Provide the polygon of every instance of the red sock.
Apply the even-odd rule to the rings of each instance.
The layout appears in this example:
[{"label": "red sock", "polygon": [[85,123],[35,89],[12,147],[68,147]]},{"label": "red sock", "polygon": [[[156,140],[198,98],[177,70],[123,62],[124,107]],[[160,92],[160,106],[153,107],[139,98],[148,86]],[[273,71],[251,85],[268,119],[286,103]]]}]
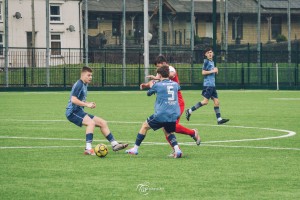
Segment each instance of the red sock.
[{"label": "red sock", "polygon": [[176,124],[176,128],[175,132],[178,133],[184,134],[187,135],[194,136],[195,132],[194,130],[187,128],[183,126],[178,123]]}]

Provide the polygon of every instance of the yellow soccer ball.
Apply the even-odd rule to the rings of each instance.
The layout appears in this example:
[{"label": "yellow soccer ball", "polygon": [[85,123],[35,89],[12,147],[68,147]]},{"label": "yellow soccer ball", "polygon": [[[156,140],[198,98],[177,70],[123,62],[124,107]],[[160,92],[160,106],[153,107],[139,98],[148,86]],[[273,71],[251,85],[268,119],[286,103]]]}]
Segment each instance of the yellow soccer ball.
[{"label": "yellow soccer ball", "polygon": [[95,150],[95,154],[99,157],[105,157],[108,153],[108,149],[106,145],[104,144],[97,144],[94,149]]}]

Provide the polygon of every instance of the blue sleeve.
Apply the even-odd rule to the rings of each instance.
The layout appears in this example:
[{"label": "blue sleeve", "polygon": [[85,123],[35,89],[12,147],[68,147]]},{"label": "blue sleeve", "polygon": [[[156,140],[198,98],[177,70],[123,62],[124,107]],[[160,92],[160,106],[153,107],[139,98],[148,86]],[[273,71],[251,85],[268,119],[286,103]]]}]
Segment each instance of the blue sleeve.
[{"label": "blue sleeve", "polygon": [[209,63],[210,62],[206,59],[205,58],[202,69],[208,71]]},{"label": "blue sleeve", "polygon": [[147,96],[150,96],[156,93],[156,84],[155,84],[151,87],[153,88],[150,88],[147,92]]},{"label": "blue sleeve", "polygon": [[72,96],[76,96],[78,98],[80,95],[80,93],[82,89],[83,83],[80,81],[78,81],[74,86],[73,91],[71,95]]}]

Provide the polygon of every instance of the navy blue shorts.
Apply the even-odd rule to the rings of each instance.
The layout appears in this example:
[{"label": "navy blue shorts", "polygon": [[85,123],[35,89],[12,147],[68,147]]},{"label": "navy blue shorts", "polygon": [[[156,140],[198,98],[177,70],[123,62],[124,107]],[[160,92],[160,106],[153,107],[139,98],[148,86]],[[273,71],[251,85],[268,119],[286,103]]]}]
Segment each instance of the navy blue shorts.
[{"label": "navy blue shorts", "polygon": [[151,128],[155,131],[161,128],[163,128],[169,133],[175,132],[176,126],[176,121],[174,122],[160,122],[155,119],[154,115],[151,115],[151,116],[147,118],[147,122]]},{"label": "navy blue shorts", "polygon": [[89,115],[89,116],[92,120],[94,117],[93,115],[86,113],[82,110],[80,108],[80,110],[73,112],[68,116],[67,117],[68,120],[78,126],[81,127],[82,125],[83,118],[87,115]]},{"label": "navy blue shorts", "polygon": [[202,96],[203,96],[208,99],[212,98],[211,99],[215,98],[218,99],[218,95],[216,89],[216,87],[206,86],[204,86],[202,92]]}]

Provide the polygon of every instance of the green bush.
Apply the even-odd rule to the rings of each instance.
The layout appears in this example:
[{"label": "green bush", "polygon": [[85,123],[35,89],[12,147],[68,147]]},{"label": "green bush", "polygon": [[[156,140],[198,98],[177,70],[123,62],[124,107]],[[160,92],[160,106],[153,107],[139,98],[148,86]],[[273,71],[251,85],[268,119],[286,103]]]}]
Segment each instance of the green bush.
[{"label": "green bush", "polygon": [[286,36],[282,35],[278,35],[276,39],[277,42],[280,42],[287,41],[287,40]]}]

